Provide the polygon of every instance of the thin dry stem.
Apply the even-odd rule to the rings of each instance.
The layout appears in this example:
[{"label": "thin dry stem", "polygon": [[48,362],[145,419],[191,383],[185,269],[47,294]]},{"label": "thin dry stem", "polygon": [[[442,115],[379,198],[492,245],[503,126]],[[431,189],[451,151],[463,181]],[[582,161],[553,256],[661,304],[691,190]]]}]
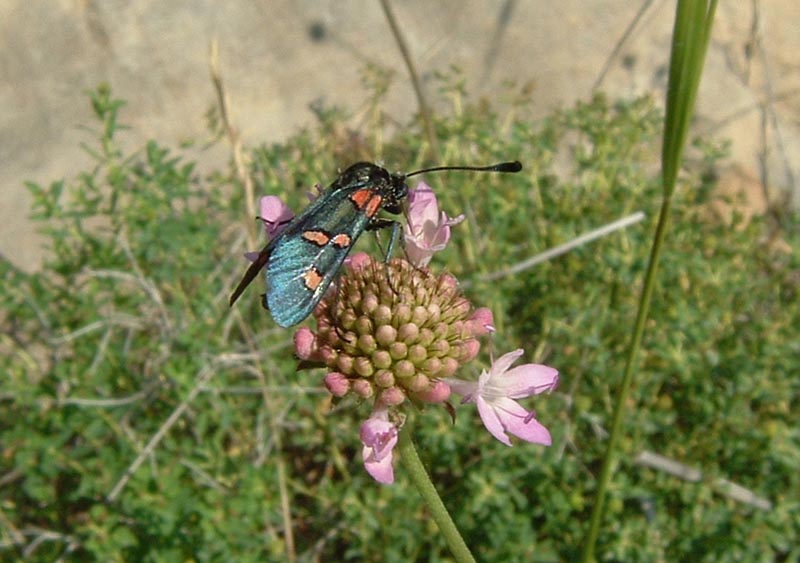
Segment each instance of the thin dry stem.
[{"label": "thin dry stem", "polygon": [[[700,482],[703,478],[703,472],[697,469],[670,458],[648,451],[642,451],[634,460],[636,464],[655,469],[689,482]],[[723,478],[716,478],[712,485],[715,491],[736,501],[767,511],[772,510],[772,504],[769,500],[759,496],[749,489]]]},{"label": "thin dry stem", "polygon": [[124,397],[107,399],[95,399],[75,397],[69,397],[58,400],[58,406],[61,407],[72,405],[73,406],[100,408],[112,408],[127,405],[141,400],[148,396],[149,391],[143,390]]},{"label": "thin dry stem", "polygon": [[616,62],[619,55],[627,44],[633,33],[640,25],[645,15],[652,5],[654,0],[645,0],[641,5],[607,58],[605,63],[597,77],[592,87],[593,91],[599,89],[612,66]]},{"label": "thin dry stem", "polygon": [[[512,266],[484,275],[477,279],[481,281],[491,281],[516,274],[533,267],[541,263],[566,253],[578,247],[639,222],[644,219],[645,215],[641,210],[625,217],[579,236],[572,240],[547,250],[532,257],[519,262]],[[466,281],[462,286],[467,287]]]},{"label": "thin dry stem", "polygon": [[[245,204],[249,218],[254,218],[257,214],[255,207],[255,199],[253,183],[248,171],[240,134],[236,128],[231,124],[228,98],[225,89],[219,65],[218,52],[218,44],[216,39],[211,42],[209,58],[209,64],[211,77],[217,96],[217,102],[222,123],[232,148],[232,152],[237,174],[245,192]],[[251,220],[246,222],[248,233],[248,241],[250,248],[255,248],[257,241],[256,223]]]},{"label": "thin dry stem", "polygon": [[430,108],[426,100],[416,68],[411,57],[409,48],[401,31],[390,6],[389,0],[381,0],[381,4],[393,35],[403,58],[409,73],[418,103],[420,115],[422,119],[429,145],[429,149],[435,160],[441,161],[441,157]]}]

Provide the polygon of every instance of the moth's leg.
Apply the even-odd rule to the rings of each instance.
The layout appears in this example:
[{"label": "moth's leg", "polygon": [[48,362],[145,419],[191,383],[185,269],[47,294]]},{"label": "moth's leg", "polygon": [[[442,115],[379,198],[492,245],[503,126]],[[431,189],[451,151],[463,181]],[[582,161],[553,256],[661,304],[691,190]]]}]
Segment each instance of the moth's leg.
[{"label": "moth's leg", "polygon": [[380,241],[378,237],[378,231],[388,228],[392,229],[391,236],[388,247],[384,255],[384,264],[386,267],[387,281],[392,291],[397,295],[400,293],[395,289],[391,279],[390,272],[388,265],[400,234],[400,230],[401,224],[397,221],[384,218],[374,218],[367,226],[365,230],[376,231],[376,239],[380,248]]}]

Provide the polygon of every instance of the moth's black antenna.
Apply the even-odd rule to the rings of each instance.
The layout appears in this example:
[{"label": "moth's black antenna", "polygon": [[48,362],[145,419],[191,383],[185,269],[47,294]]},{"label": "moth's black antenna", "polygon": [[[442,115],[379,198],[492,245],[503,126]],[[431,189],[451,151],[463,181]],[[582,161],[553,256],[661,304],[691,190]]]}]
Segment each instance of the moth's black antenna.
[{"label": "moth's black antenna", "polygon": [[482,171],[491,172],[514,173],[522,171],[522,164],[518,161],[514,161],[512,162],[504,162],[487,166],[440,166],[423,169],[411,172],[404,175],[406,178],[423,173],[430,172],[452,170]]}]

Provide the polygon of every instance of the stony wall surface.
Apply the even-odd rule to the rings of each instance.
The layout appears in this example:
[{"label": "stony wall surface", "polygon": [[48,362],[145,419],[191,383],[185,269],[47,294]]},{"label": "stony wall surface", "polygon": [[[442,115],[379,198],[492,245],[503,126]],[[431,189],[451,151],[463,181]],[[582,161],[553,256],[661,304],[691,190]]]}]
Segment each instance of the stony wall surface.
[{"label": "stony wall surface", "polygon": [[[128,104],[122,118],[133,128],[128,137],[134,146],[151,137],[175,145],[183,139],[207,137],[204,115],[215,99],[208,71],[208,46],[215,37],[220,45],[220,60],[237,122],[246,143],[275,142],[313,120],[308,105],[317,99],[355,109],[364,101],[358,75],[368,62],[394,70],[397,77],[388,102],[401,121],[416,109],[402,61],[377,0],[293,0],[233,1],[5,0],[0,7],[0,254],[30,270],[41,261],[40,242],[26,217],[29,203],[23,180],[47,181],[71,175],[89,162],[77,145],[91,137],[78,126],[91,121],[84,91],[106,80]],[[673,1],[567,0],[561,2],[450,0],[438,2],[395,0],[392,5],[428,86],[432,71],[458,65],[474,95],[495,96],[505,80],[534,81],[535,110],[539,115],[589,96],[595,87],[615,96],[632,96],[650,91],[663,98],[674,9]],[[791,193],[796,205],[800,202],[800,29],[800,3],[795,0],[754,0],[750,2],[721,2],[698,104],[697,130],[732,138],[733,157],[725,182],[748,191],[754,207],[763,206],[763,193]],[[227,158],[225,145],[200,155],[207,166],[218,165]]]}]

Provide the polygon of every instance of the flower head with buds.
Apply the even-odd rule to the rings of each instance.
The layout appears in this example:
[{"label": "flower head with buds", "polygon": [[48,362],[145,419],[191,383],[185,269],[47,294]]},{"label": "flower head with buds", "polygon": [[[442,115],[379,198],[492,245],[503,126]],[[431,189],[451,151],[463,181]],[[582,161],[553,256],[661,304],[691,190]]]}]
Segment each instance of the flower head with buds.
[{"label": "flower head with buds", "polygon": [[419,403],[439,403],[448,399],[450,390],[444,379],[453,375],[460,366],[475,357],[480,346],[476,337],[485,334],[487,324],[491,325],[491,314],[485,309],[474,310],[460,292],[454,278],[445,274],[437,275],[396,258],[387,264],[372,261],[367,255],[357,254],[348,265],[337,287],[324,297],[313,313],[317,323],[317,330],[300,329],[295,338],[295,348],[299,358],[323,363],[329,370],[324,382],[333,395],[342,396],[352,393],[363,399],[375,397],[382,405],[395,406],[409,400]]}]

